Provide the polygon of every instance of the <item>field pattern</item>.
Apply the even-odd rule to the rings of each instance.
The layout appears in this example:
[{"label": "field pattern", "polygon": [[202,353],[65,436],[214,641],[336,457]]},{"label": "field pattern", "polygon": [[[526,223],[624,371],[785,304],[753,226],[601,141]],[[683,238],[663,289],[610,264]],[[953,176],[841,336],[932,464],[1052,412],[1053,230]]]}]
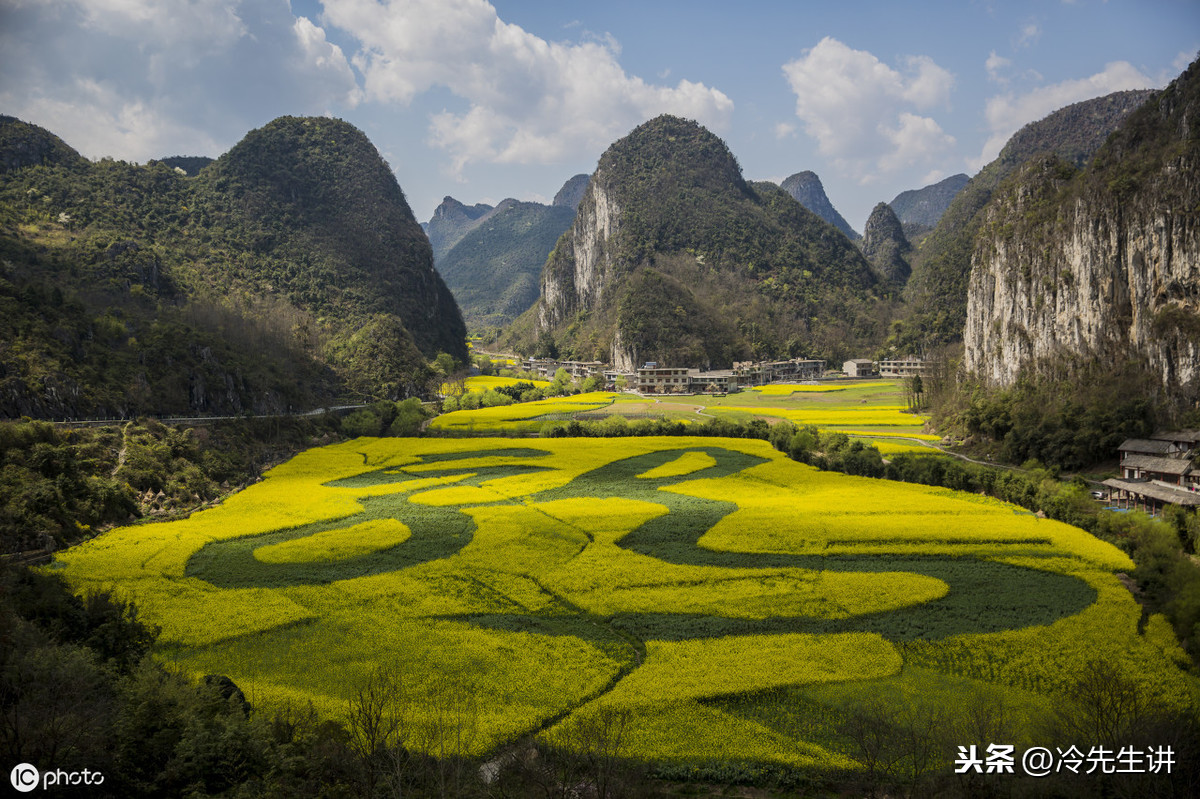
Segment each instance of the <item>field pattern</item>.
[{"label": "field pattern", "polygon": [[[937,442],[941,437],[923,432],[925,417],[906,411],[901,382],[888,380],[828,382],[817,385],[795,384],[772,384],[724,396],[650,395],[644,397],[628,393],[596,392],[508,406],[454,411],[435,418],[430,425],[432,431],[455,434],[535,434],[545,423],[573,419],[597,421],[616,414],[629,419],[650,418],[697,423],[719,417],[746,424],[757,417],[772,423],[783,419],[799,425],[812,425],[885,444],[881,452],[929,451],[920,441]],[[484,385],[476,381],[501,379],[472,377],[467,381],[471,389]],[[896,439],[911,439],[907,444]]]},{"label": "field pattern", "polygon": [[[797,721],[807,708],[845,706],[867,684],[902,692],[986,687],[1026,712],[1062,694],[1080,660],[1099,650],[1117,652],[1156,703],[1170,707],[1194,702],[1169,625],[1153,619],[1139,634],[1140,609],[1113,573],[1133,567],[1123,553],[1077,529],[974,494],[827,473],[790,461],[759,440],[672,437],[611,439],[363,439],[304,452],[220,507],[175,522],[116,529],[58,558],[76,587],[115,586],[136,600],[143,617],[161,626],[170,659],[196,674],[227,673],[255,701],[312,702],[329,716],[342,716],[356,688],[380,664],[402,674],[407,697],[442,697],[471,712],[468,749],[478,755],[528,733],[568,742],[575,727],[614,709],[629,713],[628,755],[652,761],[725,762],[852,768],[856,765],[820,727]],[[410,709],[418,727],[446,718],[446,709],[431,699]]]}]

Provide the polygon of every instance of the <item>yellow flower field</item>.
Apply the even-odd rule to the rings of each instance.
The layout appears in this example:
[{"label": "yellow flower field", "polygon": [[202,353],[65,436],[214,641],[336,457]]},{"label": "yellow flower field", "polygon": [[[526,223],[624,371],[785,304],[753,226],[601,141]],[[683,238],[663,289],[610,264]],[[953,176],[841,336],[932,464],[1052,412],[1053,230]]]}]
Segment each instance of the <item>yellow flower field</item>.
[{"label": "yellow flower field", "polygon": [[595,410],[615,402],[617,395],[609,392],[592,392],[589,393],[496,407],[454,411],[436,417],[430,424],[432,429],[450,432],[538,430],[541,423],[532,421],[545,416],[561,414],[571,414]]},{"label": "yellow flower field", "polygon": [[[466,378],[464,382],[464,390],[468,392],[483,392],[503,386],[515,385],[519,383],[530,383],[539,388],[550,385],[550,381],[533,379],[525,380],[517,378],[498,376],[474,375]],[[451,394],[454,387],[449,384],[443,384],[438,391],[444,395]]]},{"label": "yellow flower field", "polygon": [[[1169,626],[1155,616],[1139,631],[1140,608],[1113,574],[1134,567],[1124,553],[1075,528],[978,495],[822,472],[790,460],[760,440],[679,437],[608,439],[361,439],[308,451],[269,471],[262,482],[184,520],[115,529],[57,556],[55,564],[78,589],[113,587],[136,601],[142,618],[161,627],[165,656],[193,674],[228,674],[256,704],[311,702],[329,718],[343,717],[358,686],[380,665],[403,673],[413,723],[429,725],[445,717],[445,701],[471,707],[469,751],[481,755],[538,730],[549,740],[569,741],[576,726],[613,711],[629,715],[628,756],[650,761],[694,763],[738,761],[810,768],[855,768],[837,741],[774,722],[791,690],[836,703],[860,685],[985,684],[1026,709],[1061,695],[1078,660],[1097,650],[1114,652],[1156,702],[1177,708],[1195,700],[1195,681],[1179,668],[1181,650]],[[612,402],[601,394],[555,400],[538,409]]]}]

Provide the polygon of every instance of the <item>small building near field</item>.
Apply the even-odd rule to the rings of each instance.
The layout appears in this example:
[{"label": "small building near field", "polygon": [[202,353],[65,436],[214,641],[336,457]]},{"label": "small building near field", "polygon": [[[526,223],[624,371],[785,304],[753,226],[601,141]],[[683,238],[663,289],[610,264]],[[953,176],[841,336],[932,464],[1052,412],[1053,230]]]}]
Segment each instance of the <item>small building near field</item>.
[{"label": "small building near field", "polygon": [[698,369],[688,370],[689,388],[689,393],[719,393],[724,394],[736,392],[739,386],[738,375],[732,370],[702,371]]},{"label": "small building near field", "polygon": [[640,393],[651,394],[688,393],[690,384],[689,369],[682,367],[661,367],[655,362],[646,362],[643,367],[637,369],[637,389]]},{"label": "small building near field", "polygon": [[849,377],[855,378],[862,377],[871,377],[875,375],[875,362],[869,359],[852,359],[843,363],[843,372]]},{"label": "small building near field", "polygon": [[879,362],[879,373],[882,378],[904,378],[927,374],[931,363],[915,357],[900,359],[884,359]]}]

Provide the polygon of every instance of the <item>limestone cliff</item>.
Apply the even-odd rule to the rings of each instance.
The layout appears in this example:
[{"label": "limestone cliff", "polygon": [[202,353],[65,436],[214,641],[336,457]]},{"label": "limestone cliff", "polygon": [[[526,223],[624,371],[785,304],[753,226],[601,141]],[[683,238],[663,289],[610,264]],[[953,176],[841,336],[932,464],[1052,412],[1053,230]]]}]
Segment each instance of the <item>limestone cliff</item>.
[{"label": "limestone cliff", "polygon": [[967,293],[974,240],[983,223],[983,210],[1002,182],[1023,164],[1040,155],[1053,154],[1078,167],[1086,166],[1113,131],[1151,95],[1149,91],[1126,91],[1072,104],[1022,128],[1006,144],[997,158],[982,169],[954,196],[934,229],[911,256],[912,273],[904,291],[909,306],[900,351],[917,350],[934,343],[956,341],[963,335]]},{"label": "limestone cliff", "polygon": [[577,209],[569,240],[560,242],[561,252],[556,248],[543,272],[541,283],[541,303],[538,309],[539,325],[544,328],[556,327],[580,310],[590,309],[610,282],[617,265],[612,248],[607,245],[618,234],[621,209],[608,189],[607,176],[597,171]]},{"label": "limestone cliff", "polygon": [[1127,118],[1084,172],[1057,158],[1031,161],[1004,185],[985,210],[984,223],[973,252],[964,343],[966,369],[993,385],[1010,386],[1026,368],[1037,372],[1074,363],[1101,362],[1122,365],[1135,360],[1151,370],[1171,396],[1189,396],[1200,388],[1200,62]]}]

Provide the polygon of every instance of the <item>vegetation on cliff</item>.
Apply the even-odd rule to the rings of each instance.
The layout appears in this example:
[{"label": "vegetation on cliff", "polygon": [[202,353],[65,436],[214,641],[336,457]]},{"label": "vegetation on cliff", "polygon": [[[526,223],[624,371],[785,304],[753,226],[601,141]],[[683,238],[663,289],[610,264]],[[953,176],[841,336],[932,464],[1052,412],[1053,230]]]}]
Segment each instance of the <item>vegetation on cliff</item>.
[{"label": "vegetation on cliff", "polygon": [[[1144,404],[1151,424],[1161,426],[1182,425],[1200,399],[1200,284],[1195,279],[1200,261],[1200,187],[1196,167],[1200,160],[1200,142],[1195,132],[1200,121],[1200,65],[1198,61],[1173,83],[1128,116],[1084,169],[1055,157],[1032,160],[1003,182],[986,210],[986,221],[976,241],[965,338],[964,367],[991,389],[1001,389],[1031,422],[996,437],[1017,457],[1024,455],[1022,442],[1065,409],[1095,407],[1105,418],[1135,399]],[[1120,425],[1086,425],[1101,451],[1119,443]],[[1081,427],[1063,419],[1062,428]]]},{"label": "vegetation on cliff", "polygon": [[997,158],[986,166],[955,195],[937,225],[914,254],[912,275],[904,291],[908,304],[907,315],[889,342],[897,352],[919,352],[937,344],[961,340],[965,321],[967,291],[974,240],[982,224],[982,211],[1002,181],[1023,163],[1040,154],[1052,153],[1079,167],[1087,163],[1120,122],[1149,97],[1150,91],[1125,91],[1070,105],[1022,128],[1007,143]]}]

